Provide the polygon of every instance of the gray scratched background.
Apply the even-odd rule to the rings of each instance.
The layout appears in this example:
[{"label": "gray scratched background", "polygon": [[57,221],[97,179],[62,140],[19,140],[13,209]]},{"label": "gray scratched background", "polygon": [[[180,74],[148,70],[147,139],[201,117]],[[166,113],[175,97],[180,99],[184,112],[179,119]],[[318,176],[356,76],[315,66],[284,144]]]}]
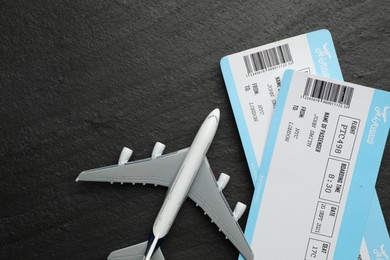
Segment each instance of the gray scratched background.
[{"label": "gray scratched background", "polygon": [[[224,193],[232,208],[238,200],[250,205],[253,188],[219,65],[220,58],[225,55],[325,27],[331,30],[345,80],[390,91],[390,1],[377,0],[349,1],[164,1],[106,1],[102,0],[70,1],[30,1],[10,0],[1,2],[0,16],[0,259],[104,259],[113,250],[147,240],[153,221],[163,200],[166,189],[161,187],[80,183],[75,183],[74,179],[82,170],[116,163],[121,147],[125,145],[134,149],[134,160],[149,156],[155,141],[166,143],[168,152],[189,146],[204,117],[215,107],[221,108],[221,123],[208,157],[215,173],[227,172],[232,178]],[[162,248],[167,259],[236,259],[239,254],[202,212],[187,200]],[[390,151],[387,145],[380,171],[377,188],[386,220],[390,221]],[[247,214],[238,222],[245,228]]]}]

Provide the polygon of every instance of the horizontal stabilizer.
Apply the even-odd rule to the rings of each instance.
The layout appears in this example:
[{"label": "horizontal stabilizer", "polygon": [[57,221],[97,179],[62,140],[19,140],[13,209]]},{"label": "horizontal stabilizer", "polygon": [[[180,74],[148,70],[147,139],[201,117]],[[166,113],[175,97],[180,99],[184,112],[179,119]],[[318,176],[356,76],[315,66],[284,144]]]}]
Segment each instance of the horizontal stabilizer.
[{"label": "horizontal stabilizer", "polygon": [[[110,260],[143,260],[147,245],[147,241],[144,242],[139,244],[124,248],[111,252],[107,259]],[[152,260],[165,260],[160,248],[158,248],[152,257]]]}]

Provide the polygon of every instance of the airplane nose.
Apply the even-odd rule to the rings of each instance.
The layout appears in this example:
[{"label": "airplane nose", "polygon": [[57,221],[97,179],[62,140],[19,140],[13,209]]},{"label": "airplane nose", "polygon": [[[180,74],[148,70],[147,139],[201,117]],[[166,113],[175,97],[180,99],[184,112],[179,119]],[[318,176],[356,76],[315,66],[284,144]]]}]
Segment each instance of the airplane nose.
[{"label": "airplane nose", "polygon": [[220,111],[219,108],[214,109],[211,113],[211,115],[215,116],[219,122],[220,115]]},{"label": "airplane nose", "polygon": [[[220,110],[217,108],[215,109],[209,113],[210,114],[206,117],[205,121],[206,123],[206,121],[210,122],[215,122],[218,127],[220,115]],[[210,118],[211,119],[213,120],[210,121]]]}]

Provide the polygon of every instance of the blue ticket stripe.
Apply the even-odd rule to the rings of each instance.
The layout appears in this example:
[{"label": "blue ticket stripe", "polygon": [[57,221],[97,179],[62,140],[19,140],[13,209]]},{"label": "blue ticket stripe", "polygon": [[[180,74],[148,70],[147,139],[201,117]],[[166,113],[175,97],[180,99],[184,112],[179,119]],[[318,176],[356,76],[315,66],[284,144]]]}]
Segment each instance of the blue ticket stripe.
[{"label": "blue ticket stripe", "polygon": [[343,80],[343,78],[337,56],[334,46],[331,34],[327,29],[323,29],[317,31],[311,32],[306,34],[313,61],[318,75],[335,79],[339,80]]},{"label": "blue ticket stripe", "polygon": [[228,56],[226,56],[221,59],[220,64],[224,79],[233,111],[235,117],[241,140],[247,160],[253,182],[255,182],[257,176],[258,170],[258,164],[256,159],[254,150],[252,145],[243,112],[241,106],[231,70],[229,62]]},{"label": "blue ticket stripe", "polygon": [[353,177],[350,188],[337,242],[334,260],[357,259],[364,231],[363,227],[366,225],[369,211],[374,193],[375,184],[388,134],[390,117],[388,119],[386,113],[390,106],[390,93],[378,90],[375,90],[365,127],[354,170]]}]

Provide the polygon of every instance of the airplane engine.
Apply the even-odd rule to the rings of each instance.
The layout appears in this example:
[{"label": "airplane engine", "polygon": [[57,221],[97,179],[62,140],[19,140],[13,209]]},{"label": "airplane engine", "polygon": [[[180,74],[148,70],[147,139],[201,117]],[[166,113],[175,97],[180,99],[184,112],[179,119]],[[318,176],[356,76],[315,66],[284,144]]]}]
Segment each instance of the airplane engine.
[{"label": "airplane engine", "polygon": [[124,147],[121,152],[118,162],[118,165],[122,165],[128,162],[130,158],[132,155],[133,151],[130,149],[126,147]]},{"label": "airplane engine", "polygon": [[233,216],[236,220],[237,221],[241,218],[246,209],[247,206],[244,204],[240,202],[236,202],[238,203],[236,205],[233,212]]},{"label": "airplane engine", "polygon": [[156,142],[153,149],[151,157],[152,157],[152,159],[156,158],[162,155],[164,150],[166,146],[163,144],[159,142]]},{"label": "airplane engine", "polygon": [[230,176],[224,173],[221,173],[219,177],[217,182],[219,191],[221,191],[225,188],[228,183],[230,179]]}]

